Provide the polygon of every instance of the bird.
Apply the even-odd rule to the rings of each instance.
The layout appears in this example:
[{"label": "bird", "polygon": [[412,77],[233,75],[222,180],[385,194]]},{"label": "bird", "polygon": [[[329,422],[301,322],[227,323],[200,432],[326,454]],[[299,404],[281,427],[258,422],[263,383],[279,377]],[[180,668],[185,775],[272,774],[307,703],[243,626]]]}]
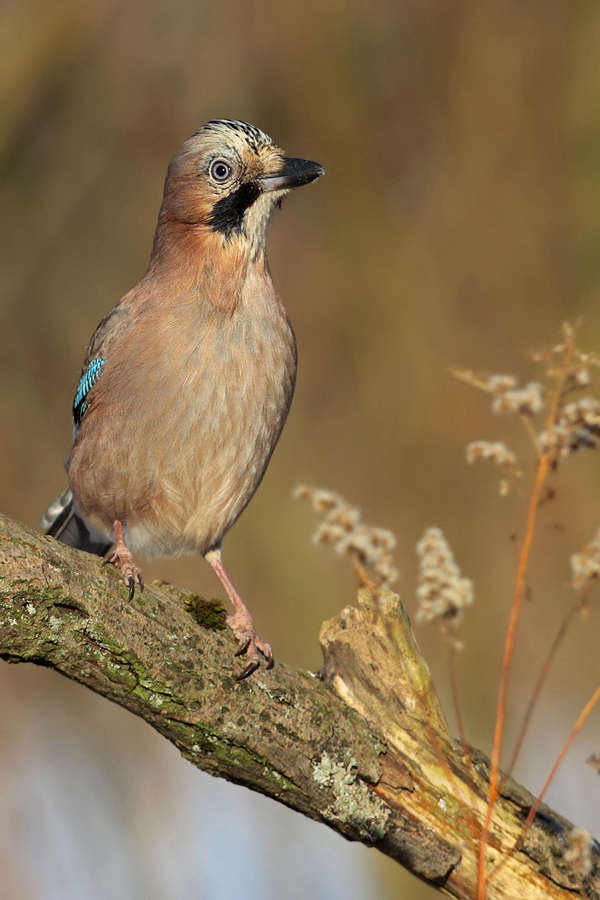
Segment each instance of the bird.
[{"label": "bird", "polygon": [[227,620],[239,643],[235,655],[246,656],[247,664],[238,679],[246,678],[261,666],[273,667],[272,646],[258,637],[251,614],[231,582],[222,562],[222,542],[259,486],[288,415],[296,381],[297,353],[293,328],[272,281],[266,254],[266,237],[273,213],[290,190],[311,183],[325,172],[319,163],[287,156],[266,133],[244,121],[215,118],[201,127],[175,154],[168,167],[149,266],[141,280],[106,314],[90,340],[73,404],[73,445],[65,463],[69,487],[42,515],[41,525],[62,543],[102,556],[121,571],[132,601],[136,587],[143,591],[143,578],[133,554],[149,557],[171,556],[188,552],[201,554],[219,578],[234,608]]}]

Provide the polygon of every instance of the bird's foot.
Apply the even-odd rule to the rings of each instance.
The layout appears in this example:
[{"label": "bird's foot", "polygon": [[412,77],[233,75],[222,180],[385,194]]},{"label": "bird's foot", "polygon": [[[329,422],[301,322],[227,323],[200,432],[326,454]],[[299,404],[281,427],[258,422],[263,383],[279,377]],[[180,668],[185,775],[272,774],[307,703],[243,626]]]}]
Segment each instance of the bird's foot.
[{"label": "bird's foot", "polygon": [[248,677],[261,666],[261,654],[266,662],[266,668],[271,669],[274,664],[273,652],[270,644],[261,640],[256,633],[251,615],[245,606],[226,618],[227,623],[239,640],[239,646],[235,653],[236,657],[246,654],[248,663],[243,671],[236,679],[240,681]]},{"label": "bird's foot", "polygon": [[133,599],[135,592],[135,587],[137,583],[141,592],[145,589],[141,570],[137,566],[134,561],[131,551],[123,544],[117,544],[114,549],[104,560],[103,564],[114,564],[121,572],[125,582],[129,589],[129,600]]},{"label": "bird's foot", "polygon": [[271,669],[275,663],[271,646],[259,638],[256,632],[251,614],[237,593],[225,570],[221,560],[220,547],[217,547],[205,554],[205,559],[213,568],[227,592],[234,607],[234,613],[227,617],[226,621],[240,642],[235,656],[247,655],[248,663],[242,672],[236,679],[240,681],[248,677],[261,666],[261,653],[266,663],[266,669]]},{"label": "bird's foot", "polygon": [[116,542],[113,551],[105,557],[103,564],[111,564],[116,566],[122,574],[125,582],[129,589],[129,600],[131,601],[134,597],[136,583],[139,587],[141,593],[144,589],[144,584],[141,570],[135,563],[131,552],[124,542],[122,526],[121,522],[115,522],[114,531],[115,529]]}]

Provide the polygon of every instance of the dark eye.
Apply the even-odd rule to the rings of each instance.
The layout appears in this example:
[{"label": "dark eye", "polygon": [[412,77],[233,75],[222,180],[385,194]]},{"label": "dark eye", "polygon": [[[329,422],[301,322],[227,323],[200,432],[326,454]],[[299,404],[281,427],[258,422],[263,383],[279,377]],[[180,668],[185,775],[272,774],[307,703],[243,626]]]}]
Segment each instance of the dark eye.
[{"label": "dark eye", "polygon": [[224,182],[230,178],[232,174],[232,167],[225,161],[220,159],[212,162],[210,166],[209,173],[213,180],[220,183]]}]

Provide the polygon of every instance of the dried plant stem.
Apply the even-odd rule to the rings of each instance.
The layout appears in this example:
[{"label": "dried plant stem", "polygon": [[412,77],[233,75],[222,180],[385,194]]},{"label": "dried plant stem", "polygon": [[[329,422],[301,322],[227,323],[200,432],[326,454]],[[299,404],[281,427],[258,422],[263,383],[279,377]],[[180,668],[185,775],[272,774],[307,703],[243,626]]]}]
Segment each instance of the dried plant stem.
[{"label": "dried plant stem", "polygon": [[498,794],[499,765],[506,712],[508,681],[514,646],[515,637],[523,594],[526,572],[535,530],[537,511],[542,489],[550,466],[549,454],[545,453],[540,457],[537,475],[529,506],[525,536],[521,550],[518,567],[514,594],[505,643],[494,734],[487,807],[480,839],[479,854],[478,889],[477,900],[484,900],[486,883],[485,854],[494,804]]},{"label": "dried plant stem", "polygon": [[530,826],[537,812],[545,794],[553,779],[557,770],[575,738],[593,709],[600,699],[600,685],[585,706],[579,716],[569,735],[557,757],[540,791],[536,800],[530,810],[523,828],[523,831],[517,842],[516,850],[520,846],[526,829]]},{"label": "dried plant stem", "polygon": [[[506,713],[508,682],[513,653],[516,632],[524,589],[526,573],[535,531],[537,513],[544,484],[551,467],[551,456],[547,450],[540,454],[536,478],[529,505],[524,540],[521,548],[511,610],[505,642],[494,733],[489,787],[486,812],[481,832],[479,848],[477,900],[485,900],[485,893],[487,876],[485,862],[487,845],[494,804],[497,798],[500,769],[500,760]],[[565,354],[561,368],[557,378],[547,425],[549,433],[556,423],[566,376],[574,349],[573,340],[567,340]]]},{"label": "dried plant stem", "polygon": [[357,573],[359,580],[359,585],[371,590],[375,587],[369,576],[365,567],[356,552],[351,552],[351,559]]},{"label": "dried plant stem", "polygon": [[571,608],[565,617],[558,631],[547,656],[533,691],[520,728],[506,772],[500,784],[499,791],[503,785],[512,773],[517,760],[530,723],[554,658],[567,632],[572,620],[586,602],[579,599]]}]

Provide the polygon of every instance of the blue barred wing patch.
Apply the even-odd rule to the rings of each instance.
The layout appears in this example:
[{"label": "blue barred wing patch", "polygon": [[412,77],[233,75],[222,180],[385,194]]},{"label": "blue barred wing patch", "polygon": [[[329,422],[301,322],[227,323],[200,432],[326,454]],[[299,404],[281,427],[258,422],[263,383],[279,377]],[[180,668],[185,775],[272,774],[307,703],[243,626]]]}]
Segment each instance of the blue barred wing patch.
[{"label": "blue barred wing patch", "polygon": [[88,406],[87,395],[100,376],[105,363],[105,358],[96,358],[91,361],[82,376],[78,385],[73,403],[73,418],[75,426],[78,427]]}]

